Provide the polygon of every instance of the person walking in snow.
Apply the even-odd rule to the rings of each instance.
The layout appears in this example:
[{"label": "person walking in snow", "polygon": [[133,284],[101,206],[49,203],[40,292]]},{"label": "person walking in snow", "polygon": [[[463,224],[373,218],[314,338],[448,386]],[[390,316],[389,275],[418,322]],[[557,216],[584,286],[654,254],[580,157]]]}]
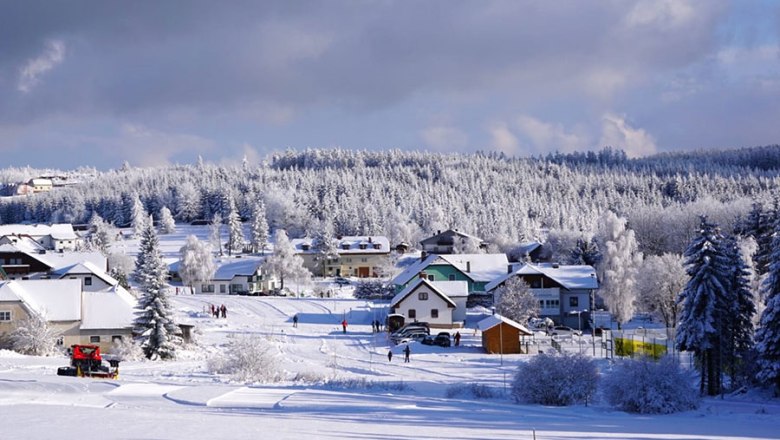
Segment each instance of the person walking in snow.
[{"label": "person walking in snow", "polygon": [[458,330],[454,336],[455,346],[459,346],[460,342],[461,336]]},{"label": "person walking in snow", "polygon": [[393,354],[391,350],[389,350],[388,353],[387,358],[388,356],[388,362],[391,362],[392,360]]},{"label": "person walking in snow", "polygon": [[410,353],[411,351],[409,345],[407,344],[404,350],[404,356],[405,354],[404,361],[405,363],[409,363],[410,361]]},{"label": "person walking in snow", "polygon": [[297,328],[298,321],[298,317],[297,314],[293,316],[293,327],[295,327]]},{"label": "person walking in snow", "polygon": [[221,311],[222,318],[226,318],[227,309],[225,305],[223,303],[220,308],[220,313]]},{"label": "person walking in snow", "polygon": [[343,328],[343,333],[346,334],[347,327],[347,323],[346,319],[344,319],[341,324]]}]

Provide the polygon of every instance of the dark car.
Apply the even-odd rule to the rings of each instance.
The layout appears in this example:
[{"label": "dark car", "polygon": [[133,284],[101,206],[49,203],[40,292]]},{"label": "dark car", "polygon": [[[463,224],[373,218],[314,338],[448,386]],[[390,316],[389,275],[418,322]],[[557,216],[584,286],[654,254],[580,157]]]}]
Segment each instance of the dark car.
[{"label": "dark car", "polygon": [[422,344],[429,345],[434,345],[442,347],[450,347],[451,343],[450,334],[446,332],[441,332],[435,336],[428,336],[422,340]]},{"label": "dark car", "polygon": [[334,279],[334,283],[335,283],[341,286],[347,285],[351,284],[350,280],[347,279],[342,277],[338,277]]}]

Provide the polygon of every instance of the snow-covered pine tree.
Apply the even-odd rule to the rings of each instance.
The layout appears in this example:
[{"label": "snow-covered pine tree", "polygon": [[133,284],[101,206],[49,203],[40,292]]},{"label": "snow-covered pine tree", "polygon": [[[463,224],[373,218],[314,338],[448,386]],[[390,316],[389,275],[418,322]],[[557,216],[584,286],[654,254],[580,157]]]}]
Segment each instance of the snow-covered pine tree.
[{"label": "snow-covered pine tree", "polygon": [[335,240],[334,242],[332,222],[325,220],[321,222],[313,240],[314,247],[317,253],[317,264],[320,276],[327,276],[327,267],[330,262],[339,257],[338,249]]},{"label": "snow-covered pine tree", "polygon": [[721,392],[722,349],[724,333],[723,328],[726,321],[724,315],[724,305],[727,301],[731,280],[730,258],[724,252],[723,240],[716,226],[708,222],[706,217],[702,216],[700,222],[700,232],[692,241],[684,254],[687,273],[691,277],[678,299],[682,304],[682,310],[677,328],[676,342],[679,349],[694,352],[701,369],[700,384],[700,392],[715,395]]},{"label": "snow-covered pine tree", "polygon": [[138,194],[136,194],[132,200],[132,209],[131,226],[133,229],[136,237],[140,236],[145,228],[145,224],[148,220],[153,225],[153,219],[147,214]]},{"label": "snow-covered pine tree", "polygon": [[498,288],[496,294],[497,300],[495,305],[496,313],[513,320],[521,324],[525,324],[529,318],[538,316],[539,312],[539,301],[532,292],[529,285],[519,277],[515,276],[507,280],[502,286]]},{"label": "snow-covered pine tree", "polygon": [[113,227],[105,222],[95,211],[90,220],[90,226],[91,232],[88,238],[88,247],[100,252],[106,257],[109,255],[111,246],[114,240],[115,231]]},{"label": "snow-covered pine tree", "polygon": [[193,235],[189,235],[184,246],[180,249],[181,257],[179,269],[179,274],[184,284],[189,287],[192,294],[192,287],[195,282],[211,280],[216,270],[216,266],[212,257],[212,252],[208,243],[202,242]]},{"label": "snow-covered pine tree", "polygon": [[254,206],[252,214],[251,233],[251,244],[253,253],[260,252],[264,254],[269,238],[269,229],[266,214],[265,206],[262,199],[258,199]]},{"label": "snow-covered pine tree", "polygon": [[174,321],[173,311],[167,295],[166,280],[168,270],[159,251],[159,242],[150,217],[141,234],[140,246],[138,256],[136,260],[136,278],[140,284],[141,294],[137,306],[136,317],[134,321],[134,332],[146,357],[150,359],[172,359],[175,355],[176,347],[180,342],[181,331]]},{"label": "snow-covered pine tree", "polygon": [[275,233],[274,248],[274,254],[266,260],[271,271],[279,276],[280,280],[280,288],[284,289],[285,280],[294,280],[297,284],[306,283],[310,278],[311,274],[303,265],[303,260],[300,256],[296,255],[294,247],[290,241],[285,230],[281,229],[277,229]]},{"label": "snow-covered pine tree", "polygon": [[243,250],[244,244],[244,237],[241,220],[236,207],[235,200],[231,197],[228,202],[229,210],[227,218],[228,228],[228,240],[226,244],[229,256],[234,252],[239,252]]},{"label": "snow-covered pine tree", "polygon": [[585,265],[596,266],[601,261],[602,257],[601,253],[595,240],[584,238],[578,238],[576,245],[571,252],[571,256],[569,260],[569,264],[578,265]]},{"label": "snow-covered pine tree", "polygon": [[643,258],[642,253],[638,251],[638,245],[633,231],[626,228],[626,219],[618,217],[615,213],[609,211],[601,219],[602,230],[601,237],[605,251],[601,262],[597,268],[600,275],[601,285],[598,293],[604,300],[609,310],[615,318],[619,326],[631,319],[635,311],[636,289],[636,277]]},{"label": "snow-covered pine tree", "polygon": [[730,261],[731,275],[730,284],[724,304],[723,316],[725,321],[723,351],[724,359],[733,384],[740,384],[746,376],[743,372],[747,371],[749,359],[753,352],[754,342],[754,336],[753,319],[756,311],[754,294],[751,290],[751,272],[734,237],[726,237],[723,242]]},{"label": "snow-covered pine tree", "polygon": [[160,234],[169,234],[175,232],[176,228],[175,221],[170,210],[165,206],[163,206],[160,211]]},{"label": "snow-covered pine tree", "polygon": [[762,293],[765,298],[765,308],[761,316],[759,327],[756,333],[755,339],[758,356],[758,370],[757,379],[761,382],[768,385],[774,385],[776,393],[780,393],[780,219],[775,223],[774,236],[772,241],[768,275],[762,286]]},{"label": "snow-covered pine tree", "polygon": [[210,226],[210,230],[209,241],[212,247],[218,250],[220,256],[223,255],[221,241],[222,217],[219,212],[215,212],[211,220]]}]

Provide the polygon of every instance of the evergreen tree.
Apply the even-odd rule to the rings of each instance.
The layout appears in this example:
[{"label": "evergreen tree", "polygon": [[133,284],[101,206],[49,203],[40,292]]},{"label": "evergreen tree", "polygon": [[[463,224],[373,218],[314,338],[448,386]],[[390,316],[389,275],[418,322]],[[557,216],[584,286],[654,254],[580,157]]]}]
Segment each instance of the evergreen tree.
[{"label": "evergreen tree", "polygon": [[753,352],[754,342],[754,336],[753,319],[756,311],[754,294],[751,289],[751,272],[734,237],[728,237],[724,242],[730,261],[731,274],[730,287],[727,292],[726,301],[723,312],[726,328],[724,329],[725,339],[723,346],[725,360],[734,383],[741,382],[740,378],[746,375],[741,372],[747,371],[749,359]]},{"label": "evergreen tree", "polygon": [[175,222],[170,210],[167,207],[163,206],[160,211],[160,234],[169,234],[175,232],[176,229]]},{"label": "evergreen tree", "polygon": [[240,252],[244,246],[244,237],[241,220],[236,208],[234,200],[231,197],[228,203],[229,211],[227,218],[228,228],[228,241],[226,244],[229,256],[234,251]]},{"label": "evergreen tree", "polygon": [[579,238],[577,241],[576,246],[572,249],[569,263],[576,265],[588,265],[596,267],[601,260],[602,256],[597,243],[593,240],[589,240],[586,238]]},{"label": "evergreen tree", "polygon": [[759,327],[755,338],[758,355],[758,370],[757,379],[762,383],[775,386],[776,392],[780,393],[780,219],[775,223],[774,234],[771,247],[772,251],[770,260],[768,276],[761,287],[765,298],[765,308],[761,316]]},{"label": "evergreen tree", "polygon": [[133,228],[135,236],[138,237],[142,234],[146,226],[147,221],[151,224],[153,224],[153,219],[146,212],[143,204],[140,199],[140,197],[136,194],[133,199],[132,206],[131,228]]},{"label": "evergreen tree", "polygon": [[223,255],[221,243],[222,215],[218,212],[214,212],[210,225],[210,230],[209,241],[213,248],[218,250],[221,257]]},{"label": "evergreen tree", "polygon": [[251,240],[252,252],[255,253],[259,251],[264,254],[269,238],[269,229],[266,217],[265,206],[262,200],[258,199],[254,207],[251,226]]},{"label": "evergreen tree", "polygon": [[676,341],[679,349],[693,351],[701,368],[700,391],[714,396],[721,391],[722,348],[724,344],[724,327],[729,319],[726,315],[732,273],[729,256],[724,253],[723,239],[715,225],[708,222],[706,217],[701,217],[700,232],[692,241],[684,253],[687,270],[690,279],[678,300],[683,304],[677,329]]},{"label": "evergreen tree", "polygon": [[97,213],[93,213],[90,222],[90,226],[91,232],[87,240],[88,246],[90,248],[98,251],[102,254],[107,257],[110,253],[111,244],[113,244],[115,232],[111,225],[106,223]]},{"label": "evergreen tree", "polygon": [[176,345],[180,343],[180,337],[181,331],[174,321],[173,311],[166,292],[166,279],[168,271],[159,250],[159,242],[150,217],[141,234],[139,253],[136,260],[136,269],[135,276],[140,285],[141,293],[138,303],[134,327],[134,331],[146,357],[150,359],[172,359],[175,355]]}]

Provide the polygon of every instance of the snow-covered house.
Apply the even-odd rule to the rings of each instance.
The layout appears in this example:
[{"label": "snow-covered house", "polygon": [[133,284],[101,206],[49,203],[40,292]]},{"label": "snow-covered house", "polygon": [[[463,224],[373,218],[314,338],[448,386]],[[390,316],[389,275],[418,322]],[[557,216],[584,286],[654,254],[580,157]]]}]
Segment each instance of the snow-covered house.
[{"label": "snow-covered house", "polygon": [[109,349],[114,340],[130,337],[136,302],[135,298],[119,285],[99,291],[89,292],[81,291],[81,280],[71,279],[21,280],[0,282],[0,334],[11,332],[17,324],[32,316],[43,317],[61,336],[59,343],[65,346],[90,343],[99,345],[104,349]]},{"label": "snow-covered house", "polygon": [[351,276],[363,278],[380,276],[384,267],[388,264],[391,250],[389,240],[383,236],[346,236],[333,239],[333,246],[338,255],[322,264],[322,254],[318,251],[316,239],[308,238],[290,240],[297,254],[303,258],[305,267],[313,274],[327,276]]},{"label": "snow-covered house", "polygon": [[508,260],[505,254],[472,254],[426,255],[424,252],[420,259],[410,265],[400,274],[394,278],[393,282],[399,292],[409,285],[409,283],[422,276],[431,281],[463,281],[467,282],[469,294],[486,292],[485,287],[488,283],[506,273],[508,265]]},{"label": "snow-covered house", "polygon": [[445,231],[437,231],[437,235],[424,239],[420,243],[424,252],[435,254],[452,254],[459,250],[465,250],[484,249],[488,246],[482,239],[459,231],[450,229]]},{"label": "snow-covered house", "polygon": [[9,224],[7,225],[0,225],[0,237],[9,236],[24,236],[29,237],[36,241],[47,250],[51,250],[59,252],[67,250],[75,250],[79,243],[79,237],[75,232],[71,224],[53,224],[49,225],[41,224],[28,225],[22,224]]},{"label": "snow-covered house", "polygon": [[44,250],[30,251],[23,241],[16,244],[0,244],[0,265],[10,279],[42,279],[53,276],[50,274],[58,269],[84,262],[90,262],[98,269],[105,271],[107,267],[107,259],[99,252],[49,252]]},{"label": "snow-covered house", "polygon": [[[279,282],[264,264],[266,258],[258,258],[242,256],[234,258],[223,259],[216,262],[216,271],[211,279],[195,283],[193,289],[195,294],[227,294],[256,295],[269,294],[278,287]],[[174,277],[178,276],[180,260],[169,266],[169,270]]]},{"label": "snow-covered house", "polygon": [[591,310],[591,300],[595,291],[599,286],[595,270],[592,266],[584,265],[561,265],[554,263],[523,263],[512,267],[510,271],[492,281],[486,285],[486,291],[494,293],[494,302],[498,301],[499,289],[507,280],[513,277],[519,277],[529,285],[533,294],[538,298],[540,307],[540,316],[544,318],[550,317],[554,322],[576,328],[585,327],[589,318],[587,311]]},{"label": "snow-covered house", "polygon": [[82,290],[91,292],[100,291],[117,286],[119,282],[107,274],[93,263],[89,261],[83,261],[78,263],[69,265],[51,271],[51,275],[60,279],[79,279],[82,284]]},{"label": "snow-covered house", "polygon": [[51,179],[45,178],[34,178],[29,180],[28,185],[32,187],[34,193],[46,192],[51,191],[53,187],[53,183]]},{"label": "snow-covered house", "polygon": [[[465,321],[466,307],[465,301],[467,296],[465,282],[432,282],[422,278],[419,278],[393,297],[390,305],[391,313],[403,315],[407,322],[416,321],[427,322],[431,327],[444,328],[451,328],[462,327]],[[447,292],[454,296],[449,296]]]}]

